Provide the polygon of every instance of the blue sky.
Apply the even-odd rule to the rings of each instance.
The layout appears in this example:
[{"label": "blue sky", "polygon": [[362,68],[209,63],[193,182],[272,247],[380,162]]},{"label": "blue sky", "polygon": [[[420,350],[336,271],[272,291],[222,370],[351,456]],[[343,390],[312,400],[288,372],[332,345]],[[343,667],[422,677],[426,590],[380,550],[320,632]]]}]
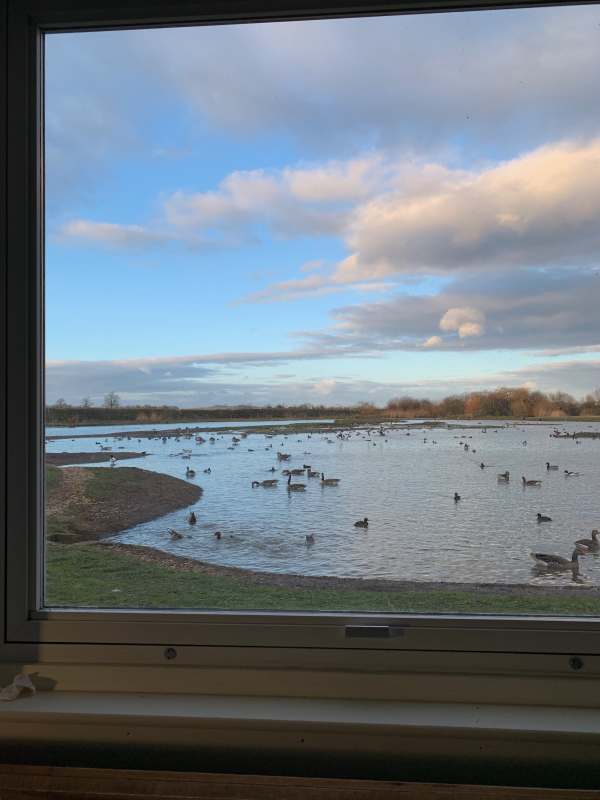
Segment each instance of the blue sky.
[{"label": "blue sky", "polygon": [[52,34],[46,40],[47,400],[77,402],[86,395],[98,402],[112,389],[127,403],[166,403],[187,406],[245,402],[382,403],[402,393],[430,397],[503,384],[567,390],[579,396],[600,386],[600,262],[600,111],[595,101],[600,63],[600,8],[580,7],[158,30]]}]

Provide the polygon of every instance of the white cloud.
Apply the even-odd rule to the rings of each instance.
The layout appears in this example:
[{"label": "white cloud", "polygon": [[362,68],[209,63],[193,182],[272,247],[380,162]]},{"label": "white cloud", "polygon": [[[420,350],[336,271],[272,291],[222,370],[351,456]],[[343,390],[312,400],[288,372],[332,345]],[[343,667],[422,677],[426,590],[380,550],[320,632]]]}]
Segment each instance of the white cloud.
[{"label": "white cloud", "polygon": [[423,344],[424,347],[429,348],[438,347],[443,344],[443,339],[439,336],[435,335],[428,338]]},{"label": "white cloud", "polygon": [[167,234],[152,230],[147,227],[138,225],[127,225],[105,222],[98,222],[81,219],[74,219],[62,225],[58,232],[59,239],[66,241],[80,241],[112,247],[136,248],[166,243],[171,237]]},{"label": "white cloud", "polygon": [[461,339],[473,336],[480,336],[484,330],[484,315],[476,309],[467,307],[450,308],[440,319],[439,326],[442,331],[448,332],[452,332],[456,331]]}]

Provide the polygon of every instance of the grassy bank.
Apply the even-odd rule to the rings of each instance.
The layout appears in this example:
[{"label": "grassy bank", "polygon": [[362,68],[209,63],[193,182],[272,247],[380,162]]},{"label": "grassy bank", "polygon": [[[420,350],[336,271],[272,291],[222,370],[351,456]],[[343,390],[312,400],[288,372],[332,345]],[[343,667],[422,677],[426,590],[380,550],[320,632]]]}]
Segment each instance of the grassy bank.
[{"label": "grassy bank", "polygon": [[48,465],[46,469],[46,530],[48,539],[55,542],[74,543],[101,538],[192,504],[202,496],[202,488],[174,477],[131,467],[122,467],[113,470],[101,467],[76,467],[60,468]]},{"label": "grassy bank", "polygon": [[188,570],[140,559],[128,552],[116,552],[103,545],[94,543],[67,545],[49,543],[47,553],[48,572],[45,602],[52,606],[134,607],[143,608],[192,608],[284,610],[350,610],[392,612],[500,613],[519,614],[596,615],[600,610],[600,597],[595,589],[567,589],[549,590],[542,588],[495,592],[491,587],[484,591],[469,588],[424,590],[418,586],[391,591],[344,590],[338,580],[332,588],[310,588],[306,586],[285,586],[251,582],[241,570],[239,576],[219,574],[219,570]]}]

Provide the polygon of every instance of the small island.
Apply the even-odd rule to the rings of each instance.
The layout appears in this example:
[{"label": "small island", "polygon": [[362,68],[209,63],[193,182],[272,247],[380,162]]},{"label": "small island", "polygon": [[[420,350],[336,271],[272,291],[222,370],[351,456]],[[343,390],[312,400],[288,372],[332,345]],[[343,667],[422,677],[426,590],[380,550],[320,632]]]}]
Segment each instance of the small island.
[{"label": "small island", "polygon": [[46,469],[46,537],[52,543],[71,544],[100,539],[195,503],[202,495],[202,489],[198,486],[174,477],[134,467],[122,467],[117,470],[112,470],[101,467],[74,467],[60,468],[49,465]]}]

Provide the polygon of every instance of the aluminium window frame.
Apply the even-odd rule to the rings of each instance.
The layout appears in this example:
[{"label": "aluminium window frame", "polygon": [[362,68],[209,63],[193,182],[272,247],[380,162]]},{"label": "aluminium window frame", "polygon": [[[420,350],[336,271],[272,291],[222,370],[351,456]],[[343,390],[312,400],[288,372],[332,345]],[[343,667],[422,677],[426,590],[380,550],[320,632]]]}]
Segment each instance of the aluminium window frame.
[{"label": "aluminium window frame", "polygon": [[124,610],[42,609],[40,601],[42,584],[43,458],[43,215],[43,42],[45,33],[159,26],[219,24],[485,9],[588,4],[569,0],[561,2],[491,2],[484,0],[398,0],[391,2],[349,2],[306,0],[173,0],[0,0],[0,53],[6,53],[0,90],[0,140],[7,142],[0,156],[0,242],[1,314],[5,324],[0,331],[0,395],[0,503],[4,510],[1,520],[4,590],[4,652],[31,653],[40,647],[76,652],[91,660],[112,647],[125,662],[142,654],[152,660],[155,645],[183,647],[193,663],[210,657],[210,651],[229,649],[241,665],[245,652],[254,664],[262,651],[267,660],[309,650],[345,668],[364,662],[365,651],[381,654],[385,662],[396,651],[422,655],[424,664],[458,653],[488,654],[495,664],[503,655],[520,654],[521,670],[529,661],[539,669],[539,655],[600,655],[600,618],[528,617],[489,615],[269,612],[254,611]]}]

